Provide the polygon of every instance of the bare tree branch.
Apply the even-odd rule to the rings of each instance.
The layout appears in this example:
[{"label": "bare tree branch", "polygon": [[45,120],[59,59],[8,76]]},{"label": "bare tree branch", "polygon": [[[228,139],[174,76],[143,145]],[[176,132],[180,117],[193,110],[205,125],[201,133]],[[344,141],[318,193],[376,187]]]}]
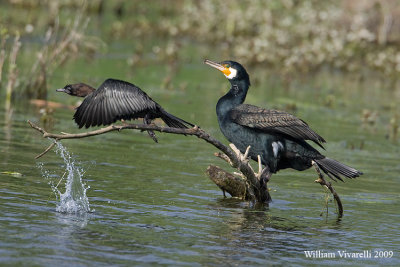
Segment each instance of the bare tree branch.
[{"label": "bare tree branch", "polygon": [[56,140],[45,150],[40,154],[35,157],[35,159],[37,159],[43,156],[44,155],[53,148],[56,143],[57,143],[58,139],[54,139]]},{"label": "bare tree branch", "polygon": [[[53,148],[57,141],[64,139],[69,139],[84,138],[103,134],[114,131],[121,131],[125,129],[131,129],[144,131],[149,130],[173,134],[193,135],[211,144],[221,151],[214,154],[228,163],[233,167],[239,169],[241,178],[236,176],[214,165],[210,165],[206,172],[212,181],[222,190],[225,196],[225,191],[231,194],[231,196],[262,203],[269,202],[271,198],[266,185],[262,186],[260,182],[261,176],[263,171],[260,156],[258,156],[258,173],[255,172],[249,163],[248,154],[251,148],[249,146],[243,155],[233,144],[230,144],[231,148],[228,147],[197,126],[190,128],[175,128],[159,126],[152,124],[137,124],[113,125],[96,130],[82,133],[73,134],[61,132],[61,134],[50,133],[28,120],[29,125],[34,129],[41,133],[44,138],[49,138],[55,141],[40,154],[35,158],[38,158],[44,155]],[[343,217],[343,207],[340,198],[330,183],[324,179],[317,165],[313,163],[320,178],[314,181],[324,187],[328,188],[334,197],[338,207],[338,217]]]},{"label": "bare tree branch", "polygon": [[[250,164],[248,159],[239,152],[236,153],[216,139],[197,126],[188,129],[180,128],[163,127],[152,124],[147,125],[141,124],[113,125],[89,132],[74,134],[68,134],[64,133],[60,134],[49,133],[30,121],[28,122],[32,128],[40,132],[44,138],[50,138],[55,140],[83,138],[103,134],[114,131],[121,131],[125,129],[148,130],[156,131],[165,133],[189,135],[193,135],[211,144],[224,153],[227,156],[218,156],[229,162],[232,167],[236,168],[246,177],[247,191],[246,196],[253,198],[248,200],[256,200],[260,202],[265,202],[265,193],[261,192],[259,179]],[[52,145],[39,155],[37,157],[42,156],[48,152],[54,145]],[[268,191],[266,195],[270,198]]]}]

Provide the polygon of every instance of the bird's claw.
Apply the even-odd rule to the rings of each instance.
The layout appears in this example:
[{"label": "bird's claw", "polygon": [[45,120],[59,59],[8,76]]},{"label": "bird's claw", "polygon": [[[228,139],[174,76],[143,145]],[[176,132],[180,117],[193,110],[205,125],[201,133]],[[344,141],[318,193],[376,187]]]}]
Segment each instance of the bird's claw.
[{"label": "bird's claw", "polygon": [[249,159],[248,160],[248,156],[251,146],[248,146],[244,154],[242,154],[238,148],[232,143],[230,145],[231,148],[235,153],[240,161],[243,162],[248,163]]}]

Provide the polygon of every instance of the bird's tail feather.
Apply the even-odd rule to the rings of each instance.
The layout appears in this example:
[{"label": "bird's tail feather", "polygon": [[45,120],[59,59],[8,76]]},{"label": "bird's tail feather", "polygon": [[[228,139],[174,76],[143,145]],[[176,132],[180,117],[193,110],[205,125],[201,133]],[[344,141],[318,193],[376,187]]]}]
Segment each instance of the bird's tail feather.
[{"label": "bird's tail feather", "polygon": [[188,122],[173,115],[163,110],[163,114],[161,117],[164,122],[170,127],[179,128],[190,128],[187,126],[194,127],[194,124]]},{"label": "bird's tail feather", "polygon": [[343,181],[344,180],[340,177],[343,176],[349,178],[354,178],[358,177],[364,173],[344,164],[332,159],[326,157],[322,159],[315,159],[314,161],[323,172],[327,174],[330,178],[336,181],[335,177],[341,181]]}]

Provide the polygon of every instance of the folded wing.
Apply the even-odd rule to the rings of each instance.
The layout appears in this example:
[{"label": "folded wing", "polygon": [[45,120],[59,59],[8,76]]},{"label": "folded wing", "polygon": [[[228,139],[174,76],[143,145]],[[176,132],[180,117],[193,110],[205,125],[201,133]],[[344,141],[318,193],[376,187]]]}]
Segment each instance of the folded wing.
[{"label": "folded wing", "polygon": [[303,140],[311,140],[323,148],[322,143],[326,142],[323,138],[311,129],[306,122],[286,112],[272,109],[270,110],[251,105],[243,104],[232,109],[230,114],[231,118],[235,123],[269,133],[273,134],[278,133],[288,136],[294,139]]}]

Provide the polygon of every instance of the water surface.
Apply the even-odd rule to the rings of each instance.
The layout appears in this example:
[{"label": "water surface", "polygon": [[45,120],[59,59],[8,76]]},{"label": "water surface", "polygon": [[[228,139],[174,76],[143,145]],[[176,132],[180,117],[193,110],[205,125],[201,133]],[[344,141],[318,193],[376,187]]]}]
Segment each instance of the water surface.
[{"label": "water surface", "polygon": [[[144,133],[127,131],[78,140],[61,141],[71,155],[76,166],[82,169],[82,181],[91,188],[87,191],[91,212],[72,214],[57,212],[58,201],[48,181],[58,182],[67,169],[61,155],[51,152],[38,160],[33,159],[51,143],[29,127],[25,120],[38,121],[40,116],[37,109],[27,104],[15,106],[12,123],[8,125],[1,119],[0,144],[1,154],[0,173],[0,227],[2,231],[0,238],[0,257],[2,262],[14,265],[90,265],[103,266],[114,265],[153,264],[197,266],[290,264],[301,265],[341,264],[350,266],[359,265],[400,265],[400,234],[399,196],[400,146],[385,138],[386,132],[384,124],[391,114],[383,115],[376,130],[363,128],[360,118],[361,110],[369,100],[361,98],[359,106],[348,105],[352,95],[339,98],[344,103],[329,107],[317,102],[328,94],[321,91],[318,99],[314,87],[300,94],[297,90],[282,91],[271,79],[263,86],[251,87],[247,102],[264,106],[282,107],[297,100],[296,114],[310,123],[312,127],[329,141],[325,154],[362,170],[366,174],[357,179],[334,184],[343,202],[345,216],[337,221],[334,205],[330,199],[328,218],[320,215],[324,210],[325,191],[313,182],[316,177],[314,170],[300,172],[285,170],[273,175],[270,185],[273,201],[269,207],[253,207],[248,203],[223,197],[221,191],[204,175],[207,164],[216,164],[229,169],[226,164],[213,156],[214,148],[197,138],[158,133],[159,143],[155,143]],[[206,70],[201,72],[212,77],[208,85],[192,78],[185,90],[165,90],[143,78],[144,74],[137,73],[136,79],[147,92],[170,112],[198,124],[220,140],[224,140],[217,126],[214,109],[216,102],[228,85],[224,78]],[[73,111],[58,109],[53,112],[55,123],[52,131],[79,132],[71,119]],[[374,258],[376,251],[394,251],[393,258],[341,259],[337,251],[358,253],[369,250]],[[201,64],[187,64],[177,73],[176,84],[186,80],[186,70],[201,70]],[[336,258],[306,258],[304,251],[317,251],[336,254]],[[56,100],[73,103],[74,99],[67,96],[53,95]],[[49,172],[43,177],[39,164]],[[0,119],[5,117],[1,107]],[[59,189],[65,191],[63,183]]]}]

